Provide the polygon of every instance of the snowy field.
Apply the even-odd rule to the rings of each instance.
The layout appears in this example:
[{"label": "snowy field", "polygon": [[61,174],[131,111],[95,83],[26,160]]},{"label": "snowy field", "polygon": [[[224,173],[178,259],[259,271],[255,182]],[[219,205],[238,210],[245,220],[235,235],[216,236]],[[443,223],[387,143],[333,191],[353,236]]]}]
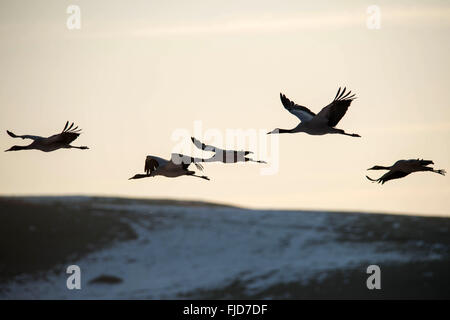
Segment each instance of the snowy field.
[{"label": "snowy field", "polygon": [[[19,206],[18,212],[8,214],[17,216],[28,207],[49,210],[58,206],[58,214],[63,216],[66,208],[72,212],[67,219],[77,219],[77,212],[95,216],[97,222],[87,222],[70,235],[70,241],[75,243],[87,228],[95,233],[95,223],[109,217],[130,228],[131,236],[120,239],[111,236],[99,246],[95,240],[87,244],[88,251],[78,250],[78,254],[64,254],[50,267],[35,271],[31,270],[6,277],[0,282],[0,299],[172,299],[195,298],[306,298],[311,297],[340,298],[336,285],[344,290],[344,297],[371,297],[366,285],[366,267],[376,264],[389,276],[381,278],[383,287],[389,290],[389,284],[382,280],[392,278],[391,283],[396,286],[394,297],[401,297],[402,289],[397,287],[405,282],[404,297],[412,293],[406,286],[407,282],[430,287],[427,297],[449,297],[448,277],[442,278],[443,270],[449,270],[449,219],[354,213],[252,210],[221,206],[210,206],[206,204],[176,203],[126,199],[78,197],[61,198],[3,198],[1,202],[10,211]],[[67,290],[65,268],[73,263],[81,268],[82,290]],[[20,222],[26,230],[17,234],[55,231],[54,242],[65,242],[64,232],[58,236],[58,225],[43,231],[34,223],[25,219]],[[49,241],[45,248],[35,248],[30,259],[45,259],[46,252],[51,251],[53,242]],[[20,255],[31,248],[21,249],[20,239],[11,239]],[[91,281],[104,275],[116,277],[117,281]],[[9,258],[0,260],[3,270],[15,257],[12,253]],[[436,283],[443,283],[441,288],[433,288]],[[28,215],[37,220],[39,213]],[[412,273],[407,275],[409,265]]]}]

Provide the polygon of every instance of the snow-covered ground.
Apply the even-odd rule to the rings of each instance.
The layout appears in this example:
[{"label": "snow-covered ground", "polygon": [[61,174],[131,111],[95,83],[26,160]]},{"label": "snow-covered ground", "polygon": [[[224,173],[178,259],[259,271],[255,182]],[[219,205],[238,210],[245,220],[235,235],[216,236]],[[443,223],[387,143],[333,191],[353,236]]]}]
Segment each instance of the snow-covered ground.
[{"label": "snow-covered ground", "polygon": [[[222,207],[193,207],[170,205],[155,205],[131,201],[127,202],[101,201],[92,205],[103,214],[110,212],[133,212],[139,219],[122,218],[129,223],[138,235],[137,239],[113,243],[108,248],[91,253],[78,260],[66,264],[77,264],[81,269],[82,290],[68,290],[66,284],[67,274],[63,271],[58,274],[48,271],[43,278],[35,279],[28,275],[17,277],[14,281],[7,283],[5,290],[0,291],[0,298],[7,299],[153,299],[178,298],[198,290],[207,290],[224,287],[237,279],[242,283],[246,283],[246,290],[251,294],[278,283],[297,282],[302,283],[326,277],[327,272],[364,265],[440,259],[442,255],[439,250],[427,250],[417,255],[417,251],[391,247],[382,238],[371,241],[346,241],[341,238],[361,215],[324,212],[285,211],[267,211]],[[111,275],[123,279],[120,284],[96,284],[88,282],[101,275]],[[85,198],[70,198],[71,206],[87,200]],[[393,228],[402,228],[399,224]],[[383,220],[389,217],[380,216]],[[60,270],[65,270],[65,264]]]}]

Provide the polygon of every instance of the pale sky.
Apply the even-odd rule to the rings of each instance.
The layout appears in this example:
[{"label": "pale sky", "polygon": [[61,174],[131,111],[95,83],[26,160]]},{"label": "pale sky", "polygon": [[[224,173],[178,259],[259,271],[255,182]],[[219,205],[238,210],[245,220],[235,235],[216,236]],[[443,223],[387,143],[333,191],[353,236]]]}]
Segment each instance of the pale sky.
[{"label": "pale sky", "polygon": [[[204,200],[258,208],[349,210],[450,216],[450,177],[429,173],[418,173],[380,185],[370,183],[364,176],[379,177],[383,171],[365,171],[373,165],[390,165],[399,159],[421,158],[434,160],[436,169],[450,169],[450,89],[450,4],[446,1],[338,1],[215,1],[210,0],[196,1],[33,1],[1,0],[0,5],[0,146],[4,151],[14,144],[25,145],[31,141],[9,138],[6,128],[17,134],[51,135],[61,131],[66,120],[74,121],[84,132],[73,144],[90,146],[90,150],[60,150],[49,153],[30,151],[0,153],[0,195],[97,195]],[[337,127],[362,135],[360,139],[340,135],[312,136],[300,133],[279,136],[279,171],[272,175],[262,175],[260,164],[206,164],[204,172],[212,181],[184,177],[173,179],[159,177],[132,181],[126,180],[136,173],[142,173],[147,153],[167,158],[180,141],[173,140],[173,134],[182,130],[193,133],[196,121],[201,121],[204,134],[213,130],[222,134],[231,129],[270,131],[275,128],[293,128],[299,121],[283,108],[279,98],[280,91],[296,102],[317,112],[333,99],[339,86],[345,86],[359,96]],[[81,11],[81,30],[69,30],[66,25],[69,5],[78,5]],[[369,5],[377,5],[381,11],[381,28],[373,31],[366,26]],[[256,158],[270,160],[259,150],[254,150]],[[186,138],[185,147],[191,149],[190,142]],[[192,154],[201,155],[192,148]]]}]

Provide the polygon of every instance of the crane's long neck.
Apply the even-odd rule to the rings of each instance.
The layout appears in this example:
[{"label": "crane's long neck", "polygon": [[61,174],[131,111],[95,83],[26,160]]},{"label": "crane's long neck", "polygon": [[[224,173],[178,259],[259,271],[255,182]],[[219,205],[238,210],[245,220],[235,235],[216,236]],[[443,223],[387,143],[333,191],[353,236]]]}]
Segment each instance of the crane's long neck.
[{"label": "crane's long neck", "polygon": [[4,151],[18,151],[32,149],[34,148],[30,145],[24,146],[15,145],[10,148],[10,149]]},{"label": "crane's long neck", "polygon": [[272,131],[267,133],[270,134],[274,134],[289,133],[298,132],[293,130],[295,130],[295,128],[293,129],[283,129],[277,128]]},{"label": "crane's long neck", "polygon": [[391,168],[392,167],[381,166],[377,166],[379,165],[375,166],[372,168],[370,169],[373,170],[390,170]]},{"label": "crane's long neck", "polygon": [[130,178],[129,179],[129,180],[134,179],[139,179],[146,178],[152,176],[151,174],[136,174],[136,175]]},{"label": "crane's long neck", "polygon": [[292,133],[294,130],[295,129],[279,129],[279,133]]},{"label": "crane's long neck", "polygon": [[15,150],[17,151],[24,150],[32,149],[31,145],[26,145],[28,146],[15,146]]}]

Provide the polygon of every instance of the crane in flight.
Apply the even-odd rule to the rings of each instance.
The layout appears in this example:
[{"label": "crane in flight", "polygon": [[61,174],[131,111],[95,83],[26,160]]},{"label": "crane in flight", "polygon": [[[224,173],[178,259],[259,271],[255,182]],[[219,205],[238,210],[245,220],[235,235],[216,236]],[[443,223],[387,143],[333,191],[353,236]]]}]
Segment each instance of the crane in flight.
[{"label": "crane in flight", "polygon": [[6,151],[34,150],[39,150],[45,152],[49,152],[57,150],[62,148],[65,149],[70,149],[72,148],[84,150],[89,148],[85,146],[73,146],[69,143],[71,143],[78,138],[81,133],[81,129],[78,129],[78,126],[73,129],[74,123],[69,126],[69,121],[67,121],[61,133],[56,134],[49,137],[45,137],[30,135],[17,135],[7,129],[7,134],[13,138],[31,139],[33,142],[27,146],[23,146],[15,145]]},{"label": "crane in flight", "polygon": [[214,152],[214,155],[209,158],[205,159],[199,159],[196,161],[205,162],[217,162],[228,163],[247,162],[268,163],[260,160],[255,160],[248,157],[248,155],[254,153],[251,151],[244,151],[228,150],[219,148],[211,145],[207,145],[203,143],[197,139],[191,136],[192,143],[198,148],[204,151]]},{"label": "crane in flight", "polygon": [[445,176],[446,171],[442,169],[437,170],[427,165],[434,164],[434,162],[430,160],[416,159],[411,159],[407,160],[399,160],[391,166],[381,166],[377,165],[372,167],[366,170],[390,170],[378,179],[373,179],[367,176],[365,177],[373,182],[377,182],[383,184],[390,180],[402,178],[414,172],[426,171],[430,172],[434,172]]},{"label": "crane in flight", "polygon": [[340,87],[333,101],[322,109],[318,114],[316,114],[306,107],[299,105],[287,98],[284,94],[280,93],[280,99],[285,109],[295,116],[301,121],[297,126],[292,129],[283,129],[277,128],[267,134],[293,133],[302,132],[312,135],[341,134],[353,137],[360,137],[360,135],[354,133],[350,134],[341,129],[335,128],[336,126],[346,113],[352,101],[356,99],[354,93],[352,96],[350,91],[346,92],[346,87],[341,91]]},{"label": "crane in flight", "polygon": [[155,156],[149,155],[146,157],[144,170],[146,174],[137,174],[130,178],[129,180],[145,178],[157,176],[163,176],[172,178],[182,176],[189,176],[196,177],[207,180],[211,180],[207,176],[201,175],[195,175],[196,172],[188,169],[191,164],[194,164],[199,170],[203,170],[203,166],[199,163],[202,159],[193,158],[185,155],[173,153],[170,160],[168,160]]}]

